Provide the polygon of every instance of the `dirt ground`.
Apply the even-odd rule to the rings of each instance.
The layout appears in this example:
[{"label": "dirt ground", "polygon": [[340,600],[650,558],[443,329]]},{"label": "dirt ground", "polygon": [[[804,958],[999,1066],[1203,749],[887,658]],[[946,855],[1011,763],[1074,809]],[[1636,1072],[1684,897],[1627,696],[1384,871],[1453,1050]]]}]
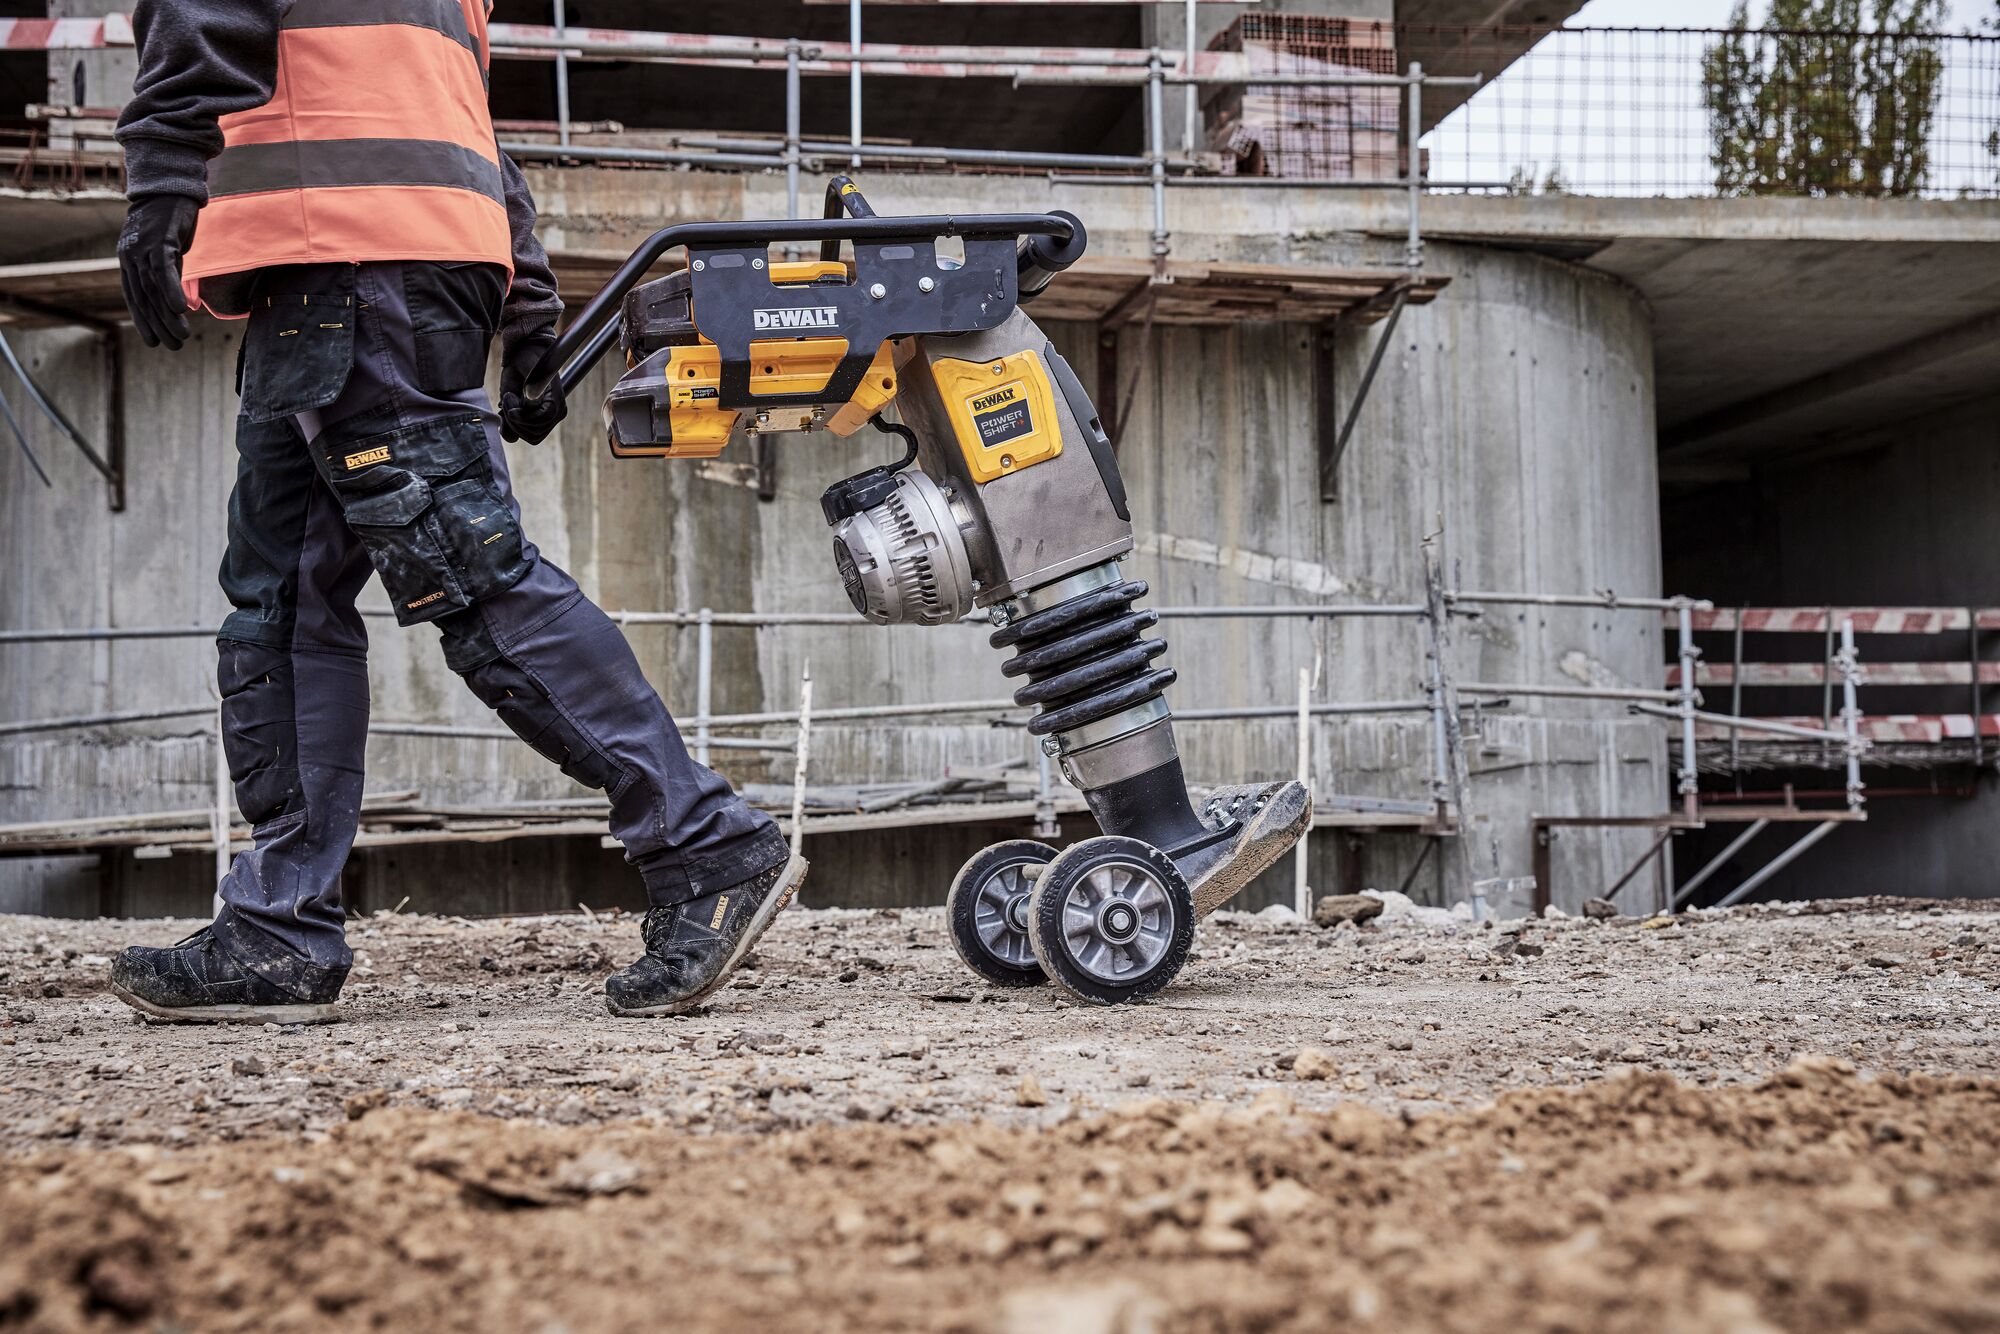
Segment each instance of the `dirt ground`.
[{"label": "dirt ground", "polygon": [[1387,916],[1360,930],[1222,913],[1203,924],[1188,970],[1151,1005],[1101,1010],[984,986],[961,968],[935,911],[788,913],[716,1004],[682,1020],[612,1021],[601,1010],[600,979],[637,949],[635,920],[605,915],[475,921],[377,914],[350,926],[358,961],[337,1026],[249,1030],[147,1026],[102,992],[110,954],[127,943],[170,941],[194,924],[0,918],[0,1329],[486,1329],[559,1332],[631,1327],[1103,1331],[1246,1329],[2000,1330],[2000,905],[1873,901],[1690,914],[1672,924],[1564,919],[1499,930]]}]

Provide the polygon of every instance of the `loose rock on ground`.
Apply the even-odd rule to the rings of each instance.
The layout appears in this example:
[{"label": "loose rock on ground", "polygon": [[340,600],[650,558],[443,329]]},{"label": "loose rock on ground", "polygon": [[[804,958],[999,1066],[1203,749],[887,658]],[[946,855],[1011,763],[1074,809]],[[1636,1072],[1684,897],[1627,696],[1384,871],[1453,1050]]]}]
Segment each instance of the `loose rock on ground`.
[{"label": "loose rock on ground", "polygon": [[643,1323],[670,1282],[682,1328],[1017,1329],[1047,1310],[1111,1312],[1095,1329],[1319,1328],[1332,1315],[1367,1328],[1974,1329],[2000,1307],[1994,1031],[2000,918],[1983,905],[1871,901],[1639,919],[1541,918],[1506,929],[1402,915],[1332,929],[1226,913],[1203,924],[1187,971],[1150,1005],[1074,1007],[1048,989],[992,990],[963,972],[933,911],[789,913],[710,1007],[678,1020],[616,1023],[601,1011],[602,972],[636,950],[636,923],[610,915],[472,921],[380,914],[351,924],[358,964],[336,1026],[222,1029],[145,1025],[103,991],[109,958],[124,945],[177,939],[185,923],[0,919],[0,1327],[209,1329],[621,1327]]}]

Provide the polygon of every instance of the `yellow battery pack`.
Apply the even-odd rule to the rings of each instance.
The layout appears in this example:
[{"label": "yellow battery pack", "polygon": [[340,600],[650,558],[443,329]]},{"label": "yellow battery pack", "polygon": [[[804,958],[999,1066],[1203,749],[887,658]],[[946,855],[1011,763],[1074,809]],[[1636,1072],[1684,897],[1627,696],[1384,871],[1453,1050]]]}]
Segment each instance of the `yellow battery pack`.
[{"label": "yellow battery pack", "polygon": [[983,485],[1061,453],[1062,441],[1051,382],[1039,356],[1033,350],[1023,350],[992,361],[936,360],[931,368],[972,478]]}]

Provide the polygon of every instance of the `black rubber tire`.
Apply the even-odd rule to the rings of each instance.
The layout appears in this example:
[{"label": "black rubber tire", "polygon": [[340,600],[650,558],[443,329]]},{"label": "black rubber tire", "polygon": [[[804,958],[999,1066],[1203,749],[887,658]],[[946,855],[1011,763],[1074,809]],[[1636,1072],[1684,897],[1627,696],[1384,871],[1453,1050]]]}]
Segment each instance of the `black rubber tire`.
[{"label": "black rubber tire", "polygon": [[[1086,1004],[1111,1005],[1144,999],[1163,989],[1180,971],[1191,948],[1196,921],[1189,884],[1166,853],[1139,839],[1116,836],[1100,836],[1077,842],[1058,855],[1038,878],[1029,906],[1029,933],[1034,953],[1051,980],[1070,997]],[[1137,863],[1164,889],[1171,918],[1167,949],[1150,969],[1126,982],[1112,982],[1090,974],[1074,956],[1062,925],[1063,905],[1072,888],[1086,875],[1112,862]]]},{"label": "black rubber tire", "polygon": [[1046,865],[1058,855],[1054,847],[1032,840],[1020,839],[993,844],[968,859],[955,877],[947,898],[947,924],[954,949],[972,971],[993,984],[1005,987],[1039,986],[1047,979],[1042,969],[1032,958],[1024,968],[994,954],[978,934],[974,917],[979,891],[996,873],[1018,865]]}]

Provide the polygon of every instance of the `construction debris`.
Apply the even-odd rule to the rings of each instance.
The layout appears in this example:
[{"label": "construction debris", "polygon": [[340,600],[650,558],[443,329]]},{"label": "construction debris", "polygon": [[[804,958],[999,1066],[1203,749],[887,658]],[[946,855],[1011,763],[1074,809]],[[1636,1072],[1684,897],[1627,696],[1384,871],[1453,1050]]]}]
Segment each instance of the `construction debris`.
[{"label": "construction debris", "polygon": [[1287,1328],[1302,1311],[1384,1329],[1870,1331],[1985,1328],[2000,1279],[2000,1186],[1989,1166],[2000,1149],[2000,1084],[1957,1077],[1861,1075],[1846,1061],[1804,1057],[1749,1085],[1704,1089],[1639,1069],[1579,1088],[1506,1094],[1483,1108],[1403,1119],[1350,1103],[1322,1112],[1265,1095],[1196,1102],[1150,1099],[1042,1124],[818,1125],[756,1137],[692,1134],[635,1119],[582,1127],[404,1108],[372,1112],[310,1145],[283,1133],[227,1143],[60,1149],[0,1161],[0,1312],[28,1312],[33,1329],[359,1328],[504,1331],[641,1328],[658,1322],[662,1244],[699,1286],[675,1306],[675,1330],[948,1328],[1136,1334],[1139,1330]]},{"label": "construction debris", "polygon": [[1384,912],[1363,931],[1315,931],[1228,911],[1205,921],[1183,979],[1155,1003],[1111,1011],[1059,1003],[1048,990],[967,988],[936,911],[793,910],[707,1010],[665,1022],[615,1025],[602,1014],[601,977],[637,946],[636,922],[623,912],[476,920],[383,912],[350,924],[356,958],[339,1025],[232,1029],[146,1025],[104,993],[110,959],[124,944],[174,939],[189,923],[0,918],[0,1313],[30,1309],[43,1329],[358,1326],[512,1331],[638,1325],[658,1304],[648,1256],[667,1235],[690,1270],[721,1276],[678,1319],[689,1330],[744,1328],[932,1328],[1001,1308],[993,1293],[1087,1296],[1111,1274],[1158,1299],[1154,1327],[1282,1327],[1285,1311],[1365,1311],[1379,1328],[1967,1328],[1979,1325],[2000,1277],[2000,1202],[1988,1165],[2000,1147],[2000,904],[1861,900],[1683,914],[1672,931],[1570,917],[1485,925]]},{"label": "construction debris", "polygon": [[1352,895],[1332,895],[1322,898],[1314,905],[1313,920],[1317,925],[1329,927],[1345,924],[1361,926],[1381,916],[1384,910],[1383,901],[1378,897],[1356,894]]}]

